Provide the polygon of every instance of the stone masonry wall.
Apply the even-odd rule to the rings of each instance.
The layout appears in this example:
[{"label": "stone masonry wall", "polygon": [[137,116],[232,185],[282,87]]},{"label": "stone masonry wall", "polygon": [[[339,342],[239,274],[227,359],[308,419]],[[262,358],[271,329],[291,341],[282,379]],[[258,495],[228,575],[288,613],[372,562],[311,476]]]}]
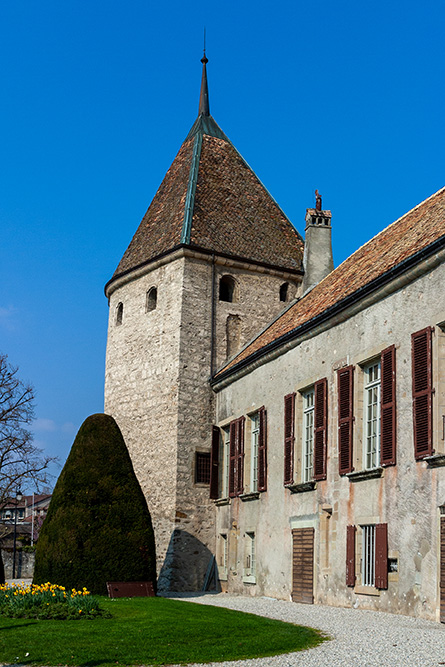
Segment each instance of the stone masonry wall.
[{"label": "stone masonry wall", "polygon": [[[277,316],[298,295],[301,288],[299,282],[284,278],[280,276],[246,270],[235,267],[218,265],[216,269],[215,294],[217,305],[215,331],[215,353],[214,357],[215,369],[219,368],[227,359],[227,319],[232,316],[239,318],[240,332],[239,350],[243,346],[265,326]],[[218,300],[219,279],[226,275],[233,277],[237,283],[236,290],[236,300],[230,303]],[[286,281],[289,285],[286,303],[280,300],[280,288]],[[238,350],[234,350],[234,355]]]},{"label": "stone masonry wall", "polygon": [[[180,323],[184,261],[180,258],[120,287],[111,295],[108,332],[105,385],[105,412],[112,415],[117,421],[129,450],[137,477],[146,496],[155,531],[159,582],[161,588],[166,558],[175,521],[176,493],[176,452],[177,444]],[[146,313],[146,294],[152,286],[157,287],[157,308]],[[119,302],[123,303],[122,325],[116,325],[116,310]]]}]

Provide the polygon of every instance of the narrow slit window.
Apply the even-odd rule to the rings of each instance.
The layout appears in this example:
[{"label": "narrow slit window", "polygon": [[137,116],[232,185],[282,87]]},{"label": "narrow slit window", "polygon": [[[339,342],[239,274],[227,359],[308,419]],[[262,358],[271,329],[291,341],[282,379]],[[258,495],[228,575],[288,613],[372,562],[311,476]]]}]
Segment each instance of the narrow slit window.
[{"label": "narrow slit window", "polygon": [[155,287],[151,287],[148,291],[146,297],[146,312],[149,312],[155,310],[157,306],[157,288]]},{"label": "narrow slit window", "polygon": [[282,302],[287,302],[288,299],[289,283],[286,282],[281,285],[279,294],[281,303]]},{"label": "narrow slit window", "polygon": [[116,317],[115,322],[117,326],[118,326],[122,325],[123,319],[123,303],[119,302],[116,309]]}]

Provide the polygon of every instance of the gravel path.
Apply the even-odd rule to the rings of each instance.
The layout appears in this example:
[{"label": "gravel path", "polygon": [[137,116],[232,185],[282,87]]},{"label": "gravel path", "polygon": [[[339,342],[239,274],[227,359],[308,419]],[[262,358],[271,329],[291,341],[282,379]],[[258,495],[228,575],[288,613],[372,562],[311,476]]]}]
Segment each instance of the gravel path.
[{"label": "gravel path", "polygon": [[232,667],[292,667],[296,666],[315,667],[355,666],[360,667],[431,667],[445,664],[445,625],[433,622],[399,615],[348,608],[340,608],[318,605],[305,605],[268,598],[250,598],[225,594],[179,595],[175,597],[198,603],[219,606],[317,628],[334,638],[313,649],[274,657],[224,663],[213,663],[217,667],[226,664]]}]

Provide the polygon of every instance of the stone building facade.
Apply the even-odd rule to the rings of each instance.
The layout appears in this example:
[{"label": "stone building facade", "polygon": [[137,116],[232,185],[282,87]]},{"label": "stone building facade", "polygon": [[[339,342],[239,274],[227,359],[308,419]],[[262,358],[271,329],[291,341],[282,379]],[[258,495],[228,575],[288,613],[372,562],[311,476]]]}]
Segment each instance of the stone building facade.
[{"label": "stone building facade", "polygon": [[445,276],[445,190],[441,190],[381,232],[338,267],[332,267],[331,212],[322,210],[319,194],[315,207],[307,210],[305,243],[209,113],[205,55],[198,116],[105,290],[110,304],[105,383],[105,411],[113,416],[121,428],[152,515],[155,530],[160,590],[201,590],[213,566],[219,586],[228,592],[383,610],[445,621],[445,307],[441,290]]},{"label": "stone building facade", "polygon": [[[223,591],[382,610],[445,621],[445,305],[442,294],[445,275],[445,188],[431,197],[375,237],[294,304],[213,377],[220,443],[215,442],[215,461],[218,457],[213,492],[217,509],[217,558]],[[263,433],[255,434],[260,412],[263,416]],[[242,436],[236,441],[236,423],[243,422]],[[261,490],[257,484],[263,465],[265,481]]]}]

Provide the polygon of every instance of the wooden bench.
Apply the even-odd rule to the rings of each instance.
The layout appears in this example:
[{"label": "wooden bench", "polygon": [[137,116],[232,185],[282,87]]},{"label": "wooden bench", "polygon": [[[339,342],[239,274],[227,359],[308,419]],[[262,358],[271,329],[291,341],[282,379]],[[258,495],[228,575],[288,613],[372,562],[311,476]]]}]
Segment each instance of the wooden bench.
[{"label": "wooden bench", "polygon": [[149,581],[143,581],[141,582],[107,582],[108,595],[110,598],[131,597],[151,597],[155,596],[153,582]]}]

